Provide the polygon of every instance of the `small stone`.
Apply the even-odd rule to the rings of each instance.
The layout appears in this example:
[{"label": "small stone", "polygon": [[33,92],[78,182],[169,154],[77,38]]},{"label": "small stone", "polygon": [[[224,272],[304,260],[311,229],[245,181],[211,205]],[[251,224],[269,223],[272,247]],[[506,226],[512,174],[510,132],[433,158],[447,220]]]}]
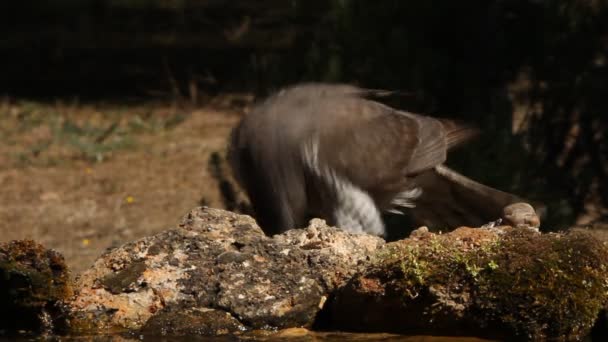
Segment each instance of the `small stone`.
[{"label": "small stone", "polygon": [[429,230],[427,226],[422,226],[411,232],[409,237],[415,239],[420,238],[429,233]]},{"label": "small stone", "polygon": [[505,222],[505,223],[514,227],[523,227],[540,228],[540,219],[534,209],[530,204],[522,202],[518,202],[507,206],[503,209],[503,213],[502,218]]}]

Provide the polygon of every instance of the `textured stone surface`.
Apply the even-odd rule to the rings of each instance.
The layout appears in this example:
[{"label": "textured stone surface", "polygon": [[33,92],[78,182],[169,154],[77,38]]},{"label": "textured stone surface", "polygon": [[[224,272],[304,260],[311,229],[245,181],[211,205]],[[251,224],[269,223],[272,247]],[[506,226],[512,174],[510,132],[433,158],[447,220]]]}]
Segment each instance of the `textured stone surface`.
[{"label": "textured stone surface", "polygon": [[21,240],[0,244],[0,330],[28,330],[44,332],[57,328],[60,323],[57,318],[61,315],[61,306],[58,304],[72,294],[71,281],[69,272],[62,256],[56,251],[45,249],[42,245],[30,240]]},{"label": "textured stone surface", "polygon": [[351,277],[368,258],[371,253],[384,244],[383,240],[373,236],[350,234],[336,228],[327,227],[322,220],[313,220],[308,228],[293,231],[272,238],[265,236],[252,218],[216,209],[200,208],[189,213],[177,228],[127,244],[102,256],[93,267],[82,275],[77,284],[78,294],[69,304],[73,313],[72,323],[75,330],[141,329],[159,312],[163,312],[165,322],[177,312],[198,322],[200,333],[215,334],[219,331],[218,320],[227,322],[226,331],[261,328],[310,327],[332,291]]},{"label": "textured stone surface", "polygon": [[[55,333],[105,335],[123,331],[149,337],[207,335],[233,337],[309,336],[302,328],[346,331],[489,337],[579,339],[587,333],[608,301],[608,250],[605,242],[580,229],[565,233],[543,234],[525,224],[518,228],[507,226],[476,228],[461,227],[448,234],[434,234],[424,226],[412,232],[409,238],[387,244],[381,239],[370,235],[352,234],[327,226],[322,220],[312,220],[307,228],[294,229],[272,237],[265,236],[251,217],[209,208],[198,208],[186,215],[177,227],[127,244],[107,252],[71,286],[67,270],[60,255],[31,241],[17,241],[0,246],[1,297],[5,316],[18,318],[2,322],[22,322],[26,317],[30,329]],[[595,330],[600,336],[606,324],[600,321]],[[277,335],[270,332],[287,328]]]},{"label": "textured stone surface", "polygon": [[608,298],[608,250],[604,244],[590,235],[582,232],[563,234],[541,234],[533,229],[502,226],[493,228],[460,228],[448,234],[434,234],[425,229],[414,231],[410,238],[388,244],[375,255],[375,260],[366,271],[356,276],[345,286],[339,289],[330,307],[333,329],[392,332],[437,331],[447,335],[502,336],[542,339],[549,338],[579,339],[588,334]]}]

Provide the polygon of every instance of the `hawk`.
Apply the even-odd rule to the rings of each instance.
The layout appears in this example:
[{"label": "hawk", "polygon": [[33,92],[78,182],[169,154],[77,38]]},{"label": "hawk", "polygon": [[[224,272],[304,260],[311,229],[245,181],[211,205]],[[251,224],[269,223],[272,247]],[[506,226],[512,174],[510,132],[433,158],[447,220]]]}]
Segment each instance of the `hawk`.
[{"label": "hawk", "polygon": [[[235,178],[248,195],[258,222],[267,234],[271,234],[306,225],[311,217],[323,218],[330,224],[351,232],[387,235],[382,216],[385,212],[402,213],[404,208],[415,208],[418,201],[431,204],[421,210],[422,216],[431,217],[442,216],[433,209],[437,200],[446,201],[441,191],[480,198],[483,205],[497,204],[479,222],[497,218],[504,206],[517,201],[515,196],[490,188],[464,177],[444,166],[448,150],[468,140],[475,135],[475,130],[448,120],[429,117],[395,109],[368,98],[374,95],[382,95],[381,91],[365,89],[343,84],[305,83],[284,88],[255,106],[232,131],[228,156]],[[426,192],[439,194],[441,198],[425,197]],[[457,208],[450,211],[464,211]],[[452,206],[458,203],[446,203]]]}]

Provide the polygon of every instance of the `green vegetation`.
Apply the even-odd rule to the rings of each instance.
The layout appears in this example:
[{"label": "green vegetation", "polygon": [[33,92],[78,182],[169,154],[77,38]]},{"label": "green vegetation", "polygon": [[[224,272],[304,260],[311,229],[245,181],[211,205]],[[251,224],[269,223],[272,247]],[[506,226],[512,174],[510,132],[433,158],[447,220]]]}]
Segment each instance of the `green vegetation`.
[{"label": "green vegetation", "polygon": [[473,315],[476,326],[500,325],[508,327],[515,335],[542,338],[559,337],[566,338],[579,336],[589,329],[608,300],[608,249],[602,242],[583,232],[575,232],[564,235],[549,234],[538,235],[530,231],[518,229],[492,239],[431,235],[431,241],[418,242],[406,240],[390,244],[376,256],[376,270],[371,277],[380,277],[387,286],[403,293],[404,301],[416,299],[420,294],[428,295],[431,287],[435,296],[445,296],[461,304],[468,315]]},{"label": "green vegetation", "polygon": [[176,109],[169,113],[158,113],[153,108],[139,107],[109,106],[97,108],[93,106],[50,104],[42,102],[23,101],[15,104],[6,104],[0,108],[0,149],[8,150],[13,163],[22,166],[35,165],[50,166],[71,160],[80,160],[92,162],[102,162],[112,157],[113,152],[130,149],[137,147],[137,136],[145,134],[161,134],[182,122],[187,117]]}]

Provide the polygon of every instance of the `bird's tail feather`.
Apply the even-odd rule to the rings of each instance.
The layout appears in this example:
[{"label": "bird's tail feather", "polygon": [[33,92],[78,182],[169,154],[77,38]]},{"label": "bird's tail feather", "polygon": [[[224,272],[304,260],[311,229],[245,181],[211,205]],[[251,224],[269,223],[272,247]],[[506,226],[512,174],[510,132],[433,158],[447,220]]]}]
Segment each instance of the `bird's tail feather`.
[{"label": "bird's tail feather", "polygon": [[454,120],[446,119],[441,119],[440,121],[444,128],[446,132],[446,141],[448,149],[458,146],[478,136],[480,132],[478,128],[465,124],[459,122]]}]

